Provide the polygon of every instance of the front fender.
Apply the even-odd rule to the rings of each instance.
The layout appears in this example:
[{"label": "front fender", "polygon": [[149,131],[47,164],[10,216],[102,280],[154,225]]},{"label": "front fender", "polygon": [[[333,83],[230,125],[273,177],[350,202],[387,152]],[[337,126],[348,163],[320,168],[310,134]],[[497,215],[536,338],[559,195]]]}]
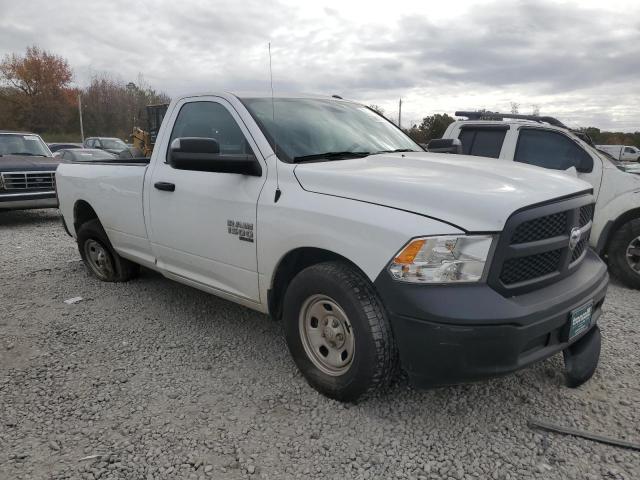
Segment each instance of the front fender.
[{"label": "front fender", "polygon": [[277,266],[287,253],[298,248],[309,247],[325,250],[344,257],[359,267],[372,282],[395,254],[412,238],[419,236],[465,233],[447,224],[419,215],[383,206],[327,195],[303,192],[299,195],[283,195],[281,200],[276,204],[269,202],[260,205],[257,225],[258,267],[262,292],[266,294],[271,285]]}]

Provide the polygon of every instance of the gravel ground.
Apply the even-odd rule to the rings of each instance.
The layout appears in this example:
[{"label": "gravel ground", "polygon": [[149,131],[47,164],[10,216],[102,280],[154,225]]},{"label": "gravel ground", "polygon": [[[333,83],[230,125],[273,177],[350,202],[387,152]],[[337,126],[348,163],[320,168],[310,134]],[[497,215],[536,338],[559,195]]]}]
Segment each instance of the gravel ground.
[{"label": "gravel ground", "polygon": [[[125,284],[103,284],[87,274],[72,239],[64,233],[55,211],[0,212],[0,479],[37,478],[143,478],[353,478],[640,479],[640,453],[574,438],[529,429],[526,423],[529,416],[632,441],[640,441],[640,318],[640,294],[612,283],[601,322],[604,344],[599,370],[591,381],[575,391],[563,386],[561,355],[504,379],[417,393],[401,379],[389,392],[356,405],[344,405],[320,396],[306,384],[288,355],[280,324],[252,311],[144,270],[140,278]],[[63,300],[83,296],[83,301],[68,306]]]}]

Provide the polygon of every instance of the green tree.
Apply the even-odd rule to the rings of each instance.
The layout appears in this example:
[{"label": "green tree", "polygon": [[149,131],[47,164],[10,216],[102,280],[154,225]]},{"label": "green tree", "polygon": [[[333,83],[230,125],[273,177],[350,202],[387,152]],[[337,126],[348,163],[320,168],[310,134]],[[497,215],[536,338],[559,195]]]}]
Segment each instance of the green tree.
[{"label": "green tree", "polygon": [[447,114],[435,114],[430,116],[424,117],[422,122],[418,125],[414,125],[405,131],[412,139],[418,143],[427,143],[431,140],[441,138],[446,130],[446,129],[455,119]]}]

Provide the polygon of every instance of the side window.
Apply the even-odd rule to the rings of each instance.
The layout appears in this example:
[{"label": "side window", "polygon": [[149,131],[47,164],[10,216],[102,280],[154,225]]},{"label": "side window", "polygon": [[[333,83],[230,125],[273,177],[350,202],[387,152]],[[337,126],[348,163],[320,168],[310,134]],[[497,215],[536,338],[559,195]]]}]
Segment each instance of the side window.
[{"label": "side window", "polygon": [[94,142],[94,140],[92,139],[90,139],[86,141],[86,147],[89,148],[93,148]]},{"label": "side window", "polygon": [[495,158],[499,157],[507,130],[503,129],[481,128],[463,128],[459,136],[461,142],[463,147],[463,153],[469,155],[490,157]]},{"label": "side window", "polygon": [[218,142],[221,154],[249,154],[253,153],[240,128],[228,110],[220,103],[206,101],[188,103],[182,106],[174,125],[170,138],[169,145],[175,138],[192,137],[213,138]]},{"label": "side window", "polygon": [[635,153],[634,149],[630,147],[625,147],[625,153],[631,153],[631,154]]},{"label": "side window", "polygon": [[566,170],[573,167],[582,172],[590,172],[593,167],[593,161],[589,155],[574,142],[563,134],[547,130],[537,129],[521,129],[515,154],[515,161],[557,170]]}]

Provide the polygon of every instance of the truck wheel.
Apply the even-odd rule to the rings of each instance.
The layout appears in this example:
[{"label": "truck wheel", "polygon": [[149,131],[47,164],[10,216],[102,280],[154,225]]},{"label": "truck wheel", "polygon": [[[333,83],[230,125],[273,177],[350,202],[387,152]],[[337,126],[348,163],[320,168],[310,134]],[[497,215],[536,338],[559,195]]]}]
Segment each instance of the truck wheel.
[{"label": "truck wheel", "polygon": [[85,264],[93,275],[99,279],[106,282],[124,282],[136,276],[139,272],[139,265],[136,264],[119,256],[113,248],[99,220],[95,219],[87,222],[81,225],[78,230],[77,235],[78,246],[80,254]]},{"label": "truck wheel", "polygon": [[597,325],[582,338],[563,351],[565,366],[565,373],[566,383],[568,387],[573,388],[580,386],[591,378],[595,372],[599,361],[601,349],[601,333]]},{"label": "truck wheel", "polygon": [[398,354],[392,331],[382,303],[369,280],[354,268],[342,262],[326,262],[306,268],[293,279],[287,289],[284,300],[283,317],[286,340],[294,361],[310,385],[327,396],[342,401],[354,401],[365,394],[388,385],[396,371]]},{"label": "truck wheel", "polygon": [[608,255],[608,261],[611,272],[628,287],[636,289],[640,289],[640,219],[633,219],[621,226],[613,235],[607,251]]}]

